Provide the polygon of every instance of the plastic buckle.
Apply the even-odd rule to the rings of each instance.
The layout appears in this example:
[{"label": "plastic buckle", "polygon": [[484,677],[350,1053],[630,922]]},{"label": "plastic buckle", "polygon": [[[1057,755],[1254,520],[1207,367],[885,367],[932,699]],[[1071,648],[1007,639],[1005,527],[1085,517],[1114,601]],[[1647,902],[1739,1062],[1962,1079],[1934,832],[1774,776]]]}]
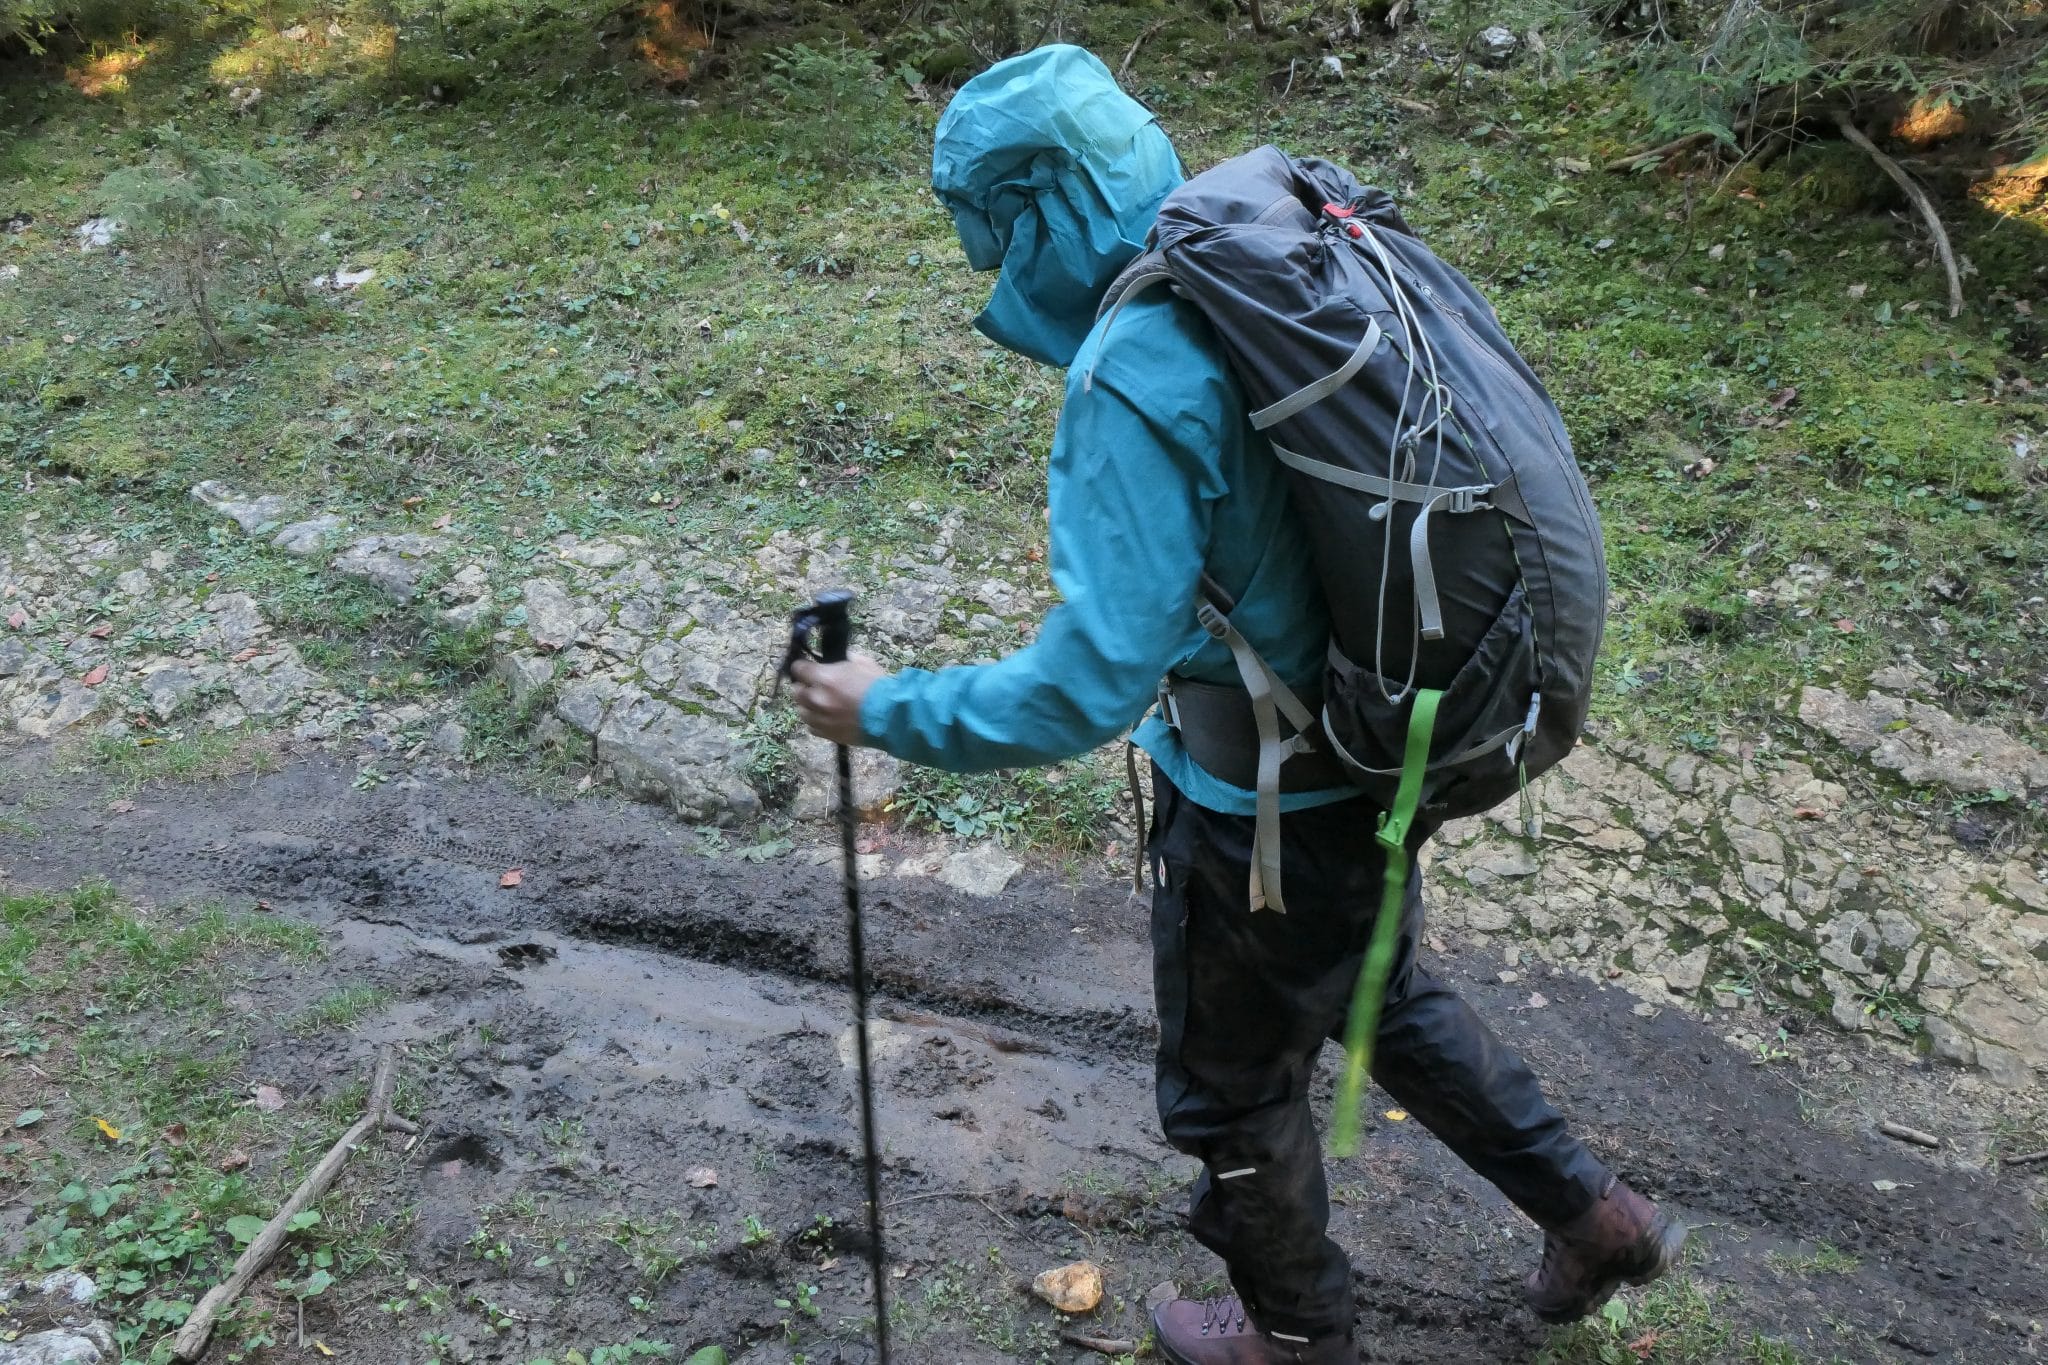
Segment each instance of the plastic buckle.
[{"label": "plastic buckle", "polygon": [[1327,216],[1338,219],[1347,219],[1355,216],[1355,210],[1348,206],[1335,203],[1326,203],[1323,207],[1323,213]]},{"label": "plastic buckle", "polygon": [[1333,203],[1326,203],[1323,207],[1324,216],[1335,221],[1344,233],[1353,240],[1362,239],[1366,233],[1362,225],[1349,221],[1355,217],[1355,210],[1349,206]]},{"label": "plastic buckle", "polygon": [[1480,510],[1489,510],[1492,505],[1482,499],[1493,490],[1491,486],[1466,486],[1447,490],[1448,498],[1445,507],[1450,514],[1465,514]]},{"label": "plastic buckle", "polygon": [[1163,677],[1158,685],[1157,705],[1162,718],[1169,727],[1177,731],[1182,729],[1176,701],[1172,693],[1169,680]]},{"label": "plastic buckle", "polygon": [[1228,639],[1231,629],[1227,618],[1210,603],[1202,603],[1197,610],[1197,617],[1204,630],[1215,640],[1224,641]]}]

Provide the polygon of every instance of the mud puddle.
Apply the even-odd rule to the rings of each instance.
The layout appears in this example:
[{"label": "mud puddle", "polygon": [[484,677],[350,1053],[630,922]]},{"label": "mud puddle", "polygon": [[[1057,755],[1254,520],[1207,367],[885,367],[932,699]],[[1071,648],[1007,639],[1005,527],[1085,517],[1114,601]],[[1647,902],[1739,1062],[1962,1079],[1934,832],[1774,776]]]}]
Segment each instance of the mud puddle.
[{"label": "mud puddle", "polygon": [[[373,1041],[404,1041],[427,1128],[378,1200],[401,1225],[406,1271],[470,1290],[504,1315],[494,1335],[476,1321],[448,1355],[520,1363],[579,1342],[656,1336],[687,1348],[716,1341],[752,1361],[866,1359],[854,1098],[836,874],[797,854],[764,864],[696,855],[689,834],[653,810],[604,801],[552,802],[491,783],[352,787],[349,770],[307,763],[243,783],[150,789],[118,815],[89,779],[50,777],[31,750],[0,771],[0,814],[32,803],[36,836],[0,835],[0,878],[50,887],[104,875],[141,901],[262,900],[323,927],[332,950],[323,973],[382,988],[389,1003],[346,1033],[308,1039],[266,1032],[250,1065],[321,1088],[354,1081]],[[1018,1292],[1035,1271],[1084,1254],[1106,1269],[1111,1295],[1088,1332],[1142,1337],[1146,1293],[1166,1281],[1192,1292],[1215,1284],[1215,1263],[1177,1228],[1187,1164],[1157,1141],[1150,1109],[1150,983],[1143,920],[1119,888],[1028,874],[997,900],[975,900],[919,878],[869,884],[889,1242],[905,1360],[1096,1359],[1060,1342],[1054,1316]],[[1533,1061],[1562,1108],[1624,1176],[1702,1225],[1694,1276],[1732,1326],[1784,1337],[1813,1359],[2002,1361],[2040,1358],[2048,1293],[2035,1186],[1809,1122],[1792,1077],[1754,1065],[1675,1010],[1643,1017],[1631,996],[1541,971],[1502,985],[1495,960],[1452,951],[1432,964]],[[1516,1283],[1536,1257],[1538,1233],[1412,1124],[1380,1118],[1362,1155],[1333,1169],[1337,1235],[1354,1253],[1370,1359],[1425,1362],[1532,1361],[1548,1337],[1521,1309]],[[348,1327],[363,1360],[427,1360],[419,1341],[367,1307]],[[308,984],[283,971],[257,977],[234,1003],[255,1018],[276,1017]],[[1824,1242],[1862,1258],[1854,1275],[1800,1276],[1770,1257],[1805,1255]]]}]

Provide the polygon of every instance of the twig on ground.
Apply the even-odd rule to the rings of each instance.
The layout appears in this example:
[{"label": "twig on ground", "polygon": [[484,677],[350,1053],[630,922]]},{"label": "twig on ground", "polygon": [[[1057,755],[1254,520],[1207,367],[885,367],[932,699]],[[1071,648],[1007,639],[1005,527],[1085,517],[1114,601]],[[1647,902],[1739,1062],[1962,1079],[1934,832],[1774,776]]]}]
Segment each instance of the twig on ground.
[{"label": "twig on ground", "polygon": [[380,1049],[364,1114],[328,1152],[238,1258],[228,1277],[208,1291],[177,1334],[173,1350],[178,1359],[191,1362],[204,1351],[218,1314],[242,1294],[252,1280],[265,1268],[290,1232],[289,1222],[326,1192],[353,1150],[383,1125],[396,1083],[397,1053],[389,1044]]},{"label": "twig on ground", "polygon": [[1657,147],[1641,150],[1611,161],[1605,168],[1608,172],[1618,173],[1635,170],[1641,165],[1649,163],[1660,163],[1678,154],[1698,147],[1712,140],[1714,134],[1703,131],[1689,134]]},{"label": "twig on ground", "polygon": [[1154,36],[1170,22],[1170,18],[1162,18],[1149,26],[1141,32],[1129,47],[1118,70],[1117,78],[1120,84],[1128,77],[1133,60],[1144,43]]},{"label": "twig on ground", "polygon": [[1949,316],[1955,319],[1963,309],[1963,294],[1960,274],[1949,238],[1937,212],[1925,191],[1900,165],[1880,149],[1858,128],[1846,113],[1837,116],[1837,125],[1844,138],[1868,156],[1901,188],[1925,222],[1947,277],[1950,301]]},{"label": "twig on ground", "polygon": [[1940,1148],[1941,1138],[1926,1132],[1885,1119],[1878,1124],[1879,1131],[1885,1135],[1902,1141],[1928,1148]]},{"label": "twig on ground", "polygon": [[2028,1165],[2048,1161],[2048,1148],[2037,1151],[2003,1158],[2003,1165],[2010,1167]]},{"label": "twig on ground", "polygon": [[1436,112],[1435,106],[1425,102],[1397,96],[1389,96],[1388,102],[1403,111],[1423,117],[1433,117]]},{"label": "twig on ground", "polygon": [[910,1204],[944,1198],[958,1198],[980,1200],[988,1198],[999,1192],[994,1190],[980,1191],[960,1189],[927,1192],[905,1196],[884,1203],[884,1209],[894,1209]]},{"label": "twig on ground", "polygon": [[1131,1340],[1102,1338],[1071,1331],[1061,1332],[1061,1341],[1080,1348],[1112,1357],[1135,1354],[1137,1344]]}]

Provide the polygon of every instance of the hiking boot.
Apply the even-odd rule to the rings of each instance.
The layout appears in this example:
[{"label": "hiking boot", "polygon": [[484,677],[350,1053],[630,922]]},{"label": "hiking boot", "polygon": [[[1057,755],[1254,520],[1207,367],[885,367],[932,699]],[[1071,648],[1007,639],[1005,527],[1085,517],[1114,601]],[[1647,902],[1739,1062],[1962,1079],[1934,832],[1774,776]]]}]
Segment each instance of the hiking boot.
[{"label": "hiking boot", "polygon": [[1660,1212],[1655,1205],[1610,1176],[1607,1188],[1589,1212],[1559,1228],[1547,1230],[1541,1264],[1524,1282],[1525,1297],[1538,1317],[1549,1323],[1566,1323],[1585,1317],[1606,1302],[1621,1284],[1644,1285],[1663,1275],[1678,1258],[1689,1230]]},{"label": "hiking boot", "polygon": [[1263,1333],[1251,1322],[1238,1298],[1231,1296],[1208,1300],[1175,1299],[1156,1308],[1153,1317],[1159,1350],[1170,1365],[1358,1365],[1359,1355],[1349,1336],[1302,1340]]}]

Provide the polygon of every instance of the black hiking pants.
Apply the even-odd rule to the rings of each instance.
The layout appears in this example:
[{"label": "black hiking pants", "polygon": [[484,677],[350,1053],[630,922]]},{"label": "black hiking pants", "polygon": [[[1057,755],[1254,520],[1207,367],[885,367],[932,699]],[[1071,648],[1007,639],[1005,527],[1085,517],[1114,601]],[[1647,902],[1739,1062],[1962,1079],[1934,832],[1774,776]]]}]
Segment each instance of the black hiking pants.
[{"label": "black hiking pants", "polygon": [[[1366,946],[1383,897],[1384,861],[1373,836],[1378,812],[1358,799],[1283,817],[1286,913],[1250,912],[1246,898],[1255,821],[1196,807],[1155,770],[1153,945],[1160,1033],[1156,1096],[1166,1138],[1205,1165],[1193,1189],[1189,1231],[1225,1261],[1235,1288],[1262,1329],[1311,1339],[1351,1333],[1355,1306],[1347,1253],[1326,1235],[1329,1196],[1308,1091],[1324,1040],[1340,1039]],[[1418,876],[1411,879],[1403,927],[1379,1025],[1372,1077],[1455,1154],[1543,1226],[1567,1223],[1593,1206],[1606,1169],[1569,1131],[1530,1070],[1457,996],[1416,963],[1422,902]]]}]

